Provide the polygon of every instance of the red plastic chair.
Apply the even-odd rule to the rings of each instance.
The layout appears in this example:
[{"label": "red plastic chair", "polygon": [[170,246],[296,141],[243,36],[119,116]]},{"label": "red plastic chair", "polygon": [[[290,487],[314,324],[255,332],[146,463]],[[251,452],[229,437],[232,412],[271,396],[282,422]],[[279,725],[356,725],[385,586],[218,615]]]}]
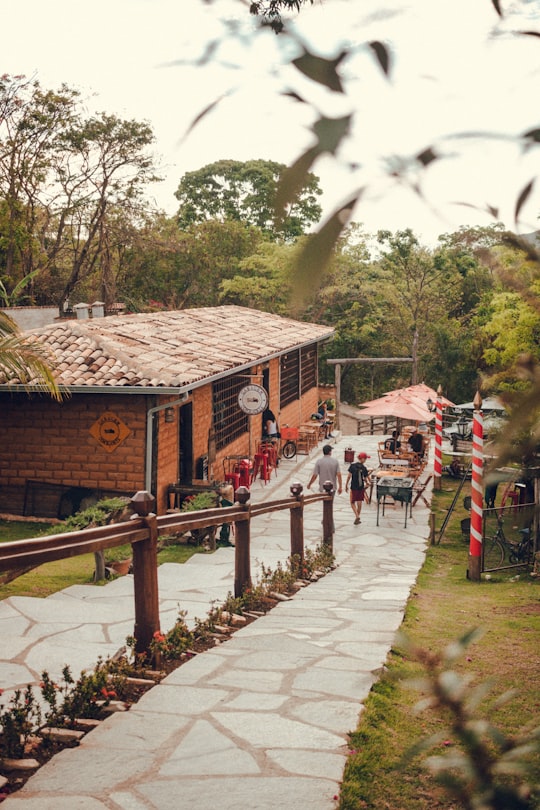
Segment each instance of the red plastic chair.
[{"label": "red plastic chair", "polygon": [[504,514],[507,501],[510,500],[512,505],[511,508],[515,507],[519,504],[519,500],[520,494],[517,490],[511,490],[515,486],[514,482],[510,482],[506,487],[503,492],[501,500],[501,510],[500,514],[503,515]]},{"label": "red plastic chair", "polygon": [[254,461],[251,480],[254,481],[260,473],[260,478],[266,483],[269,479],[268,453],[256,453],[254,457]]}]

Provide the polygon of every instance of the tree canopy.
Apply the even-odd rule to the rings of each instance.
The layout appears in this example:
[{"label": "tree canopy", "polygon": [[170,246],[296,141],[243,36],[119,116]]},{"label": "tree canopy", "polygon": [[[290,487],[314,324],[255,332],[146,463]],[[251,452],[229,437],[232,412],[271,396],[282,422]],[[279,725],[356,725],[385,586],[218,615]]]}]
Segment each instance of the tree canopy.
[{"label": "tree canopy", "polygon": [[88,117],[79,101],[79,92],[64,85],[57,91],[43,90],[38,81],[28,81],[20,77],[1,76],[0,81],[0,259],[5,273],[3,283],[9,295],[25,277],[32,279],[25,292],[39,296],[40,290],[54,288],[61,311],[84,277],[99,274],[101,287],[107,296],[108,259],[113,233],[108,226],[113,208],[120,207],[135,213],[141,201],[141,189],[156,178],[152,158],[147,150],[155,138],[148,124],[123,120],[105,113]]},{"label": "tree canopy", "polygon": [[322,194],[318,178],[311,173],[306,174],[300,188],[286,203],[279,205],[277,199],[277,189],[287,166],[273,161],[259,159],[244,162],[233,160],[221,160],[184,175],[175,194],[180,204],[177,219],[179,226],[183,227],[213,219],[221,221],[240,221],[258,228],[272,239],[289,241],[302,235],[312,225],[318,223],[322,210],[316,199]]}]

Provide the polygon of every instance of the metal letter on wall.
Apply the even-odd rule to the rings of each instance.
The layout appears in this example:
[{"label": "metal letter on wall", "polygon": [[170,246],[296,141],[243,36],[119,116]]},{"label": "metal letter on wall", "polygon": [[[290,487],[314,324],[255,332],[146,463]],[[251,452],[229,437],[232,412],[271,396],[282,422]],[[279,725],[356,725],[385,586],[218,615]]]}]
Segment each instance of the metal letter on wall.
[{"label": "metal letter on wall", "polygon": [[89,432],[108,453],[113,452],[130,435],[131,431],[117,415],[112,412],[104,412],[92,426]]}]

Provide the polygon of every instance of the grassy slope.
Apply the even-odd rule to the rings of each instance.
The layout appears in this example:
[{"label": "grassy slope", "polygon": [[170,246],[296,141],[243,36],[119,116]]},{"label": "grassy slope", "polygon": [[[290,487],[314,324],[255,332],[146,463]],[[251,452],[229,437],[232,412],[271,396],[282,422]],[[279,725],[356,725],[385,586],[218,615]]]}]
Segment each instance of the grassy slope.
[{"label": "grassy slope", "polygon": [[[94,564],[94,554],[88,554],[45,564],[0,587],[0,600],[13,596],[26,596],[45,597],[50,594],[66,588],[74,584],[88,584],[93,582]],[[40,536],[50,529],[50,525],[45,523],[0,520],[0,542],[4,542]],[[205,553],[204,548],[191,545],[175,544],[164,547],[158,555],[159,564],[168,562],[183,563],[195,553]],[[129,546],[106,551],[106,559],[113,558],[123,550],[125,552],[122,558],[129,555]]]},{"label": "grassy slope", "polygon": [[[440,544],[429,548],[426,560],[408,604],[403,630],[414,643],[429,650],[438,651],[474,627],[483,628],[484,636],[469,648],[468,655],[456,664],[455,669],[471,676],[473,684],[490,681],[493,686],[479,712],[488,715],[494,699],[510,688],[518,690],[511,701],[489,717],[493,723],[510,734],[534,720],[539,724],[538,674],[540,670],[540,581],[522,570],[518,579],[515,570],[494,575],[489,581],[471,582],[466,578],[468,547],[460,533],[460,519],[466,515],[460,507],[451,521]],[[378,810],[426,810],[455,808],[459,806],[437,787],[417,757],[403,767],[400,760],[409,747],[419,739],[444,730],[445,744],[429,753],[442,754],[452,745],[452,733],[445,729],[444,718],[432,712],[415,713],[414,707],[422,695],[404,685],[405,681],[422,673],[419,666],[395,646],[389,657],[387,674],[372,688],[357,730],[351,735],[350,754],[340,797],[340,810],[371,808]],[[443,478],[444,492],[434,495],[433,507],[436,515],[436,526],[440,527],[452,498],[452,483]]]}]

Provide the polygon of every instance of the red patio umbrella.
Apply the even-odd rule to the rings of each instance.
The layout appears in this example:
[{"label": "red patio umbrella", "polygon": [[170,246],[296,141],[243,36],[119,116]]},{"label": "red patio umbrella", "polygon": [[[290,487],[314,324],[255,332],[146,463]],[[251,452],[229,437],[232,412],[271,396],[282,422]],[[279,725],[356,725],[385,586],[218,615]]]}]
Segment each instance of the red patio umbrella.
[{"label": "red patio umbrella", "polygon": [[419,422],[429,422],[434,418],[434,414],[429,411],[426,405],[417,398],[411,395],[407,395],[401,391],[396,391],[372,401],[362,404],[356,415],[360,417],[367,416],[393,416],[397,418]]},{"label": "red patio umbrella", "polygon": [[[426,403],[429,398],[434,404],[438,396],[436,391],[425,383],[418,384],[409,386],[401,390],[405,393],[411,394]],[[447,398],[441,395],[439,398],[443,408],[448,407],[453,407],[455,404]]]}]

